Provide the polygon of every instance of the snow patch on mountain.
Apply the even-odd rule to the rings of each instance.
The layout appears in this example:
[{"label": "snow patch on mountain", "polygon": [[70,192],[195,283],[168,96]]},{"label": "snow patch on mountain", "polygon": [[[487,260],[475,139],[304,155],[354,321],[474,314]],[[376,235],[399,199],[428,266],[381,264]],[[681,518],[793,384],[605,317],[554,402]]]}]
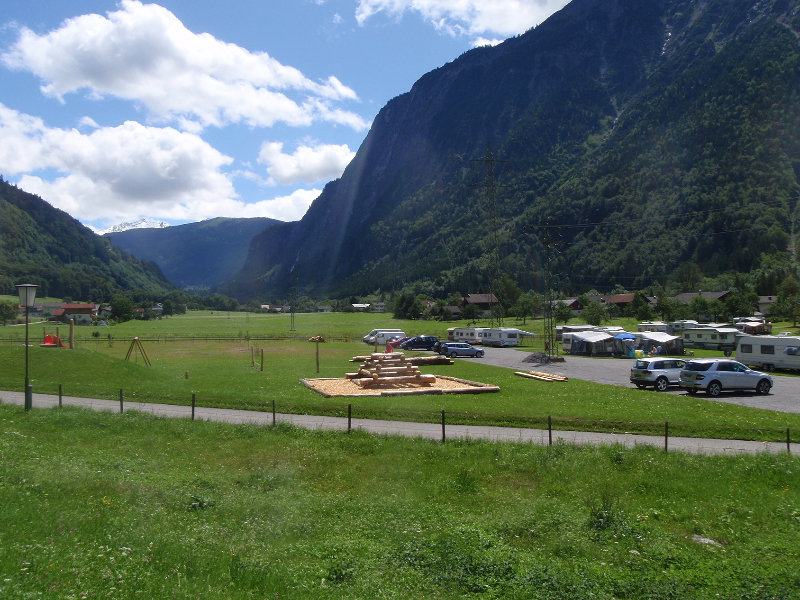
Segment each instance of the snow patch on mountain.
[{"label": "snow patch on mountain", "polygon": [[157,221],[145,218],[141,218],[131,222],[124,222],[102,230],[96,230],[97,235],[104,235],[110,233],[117,233],[133,229],[158,228],[165,228],[171,226],[167,223],[162,221]]}]

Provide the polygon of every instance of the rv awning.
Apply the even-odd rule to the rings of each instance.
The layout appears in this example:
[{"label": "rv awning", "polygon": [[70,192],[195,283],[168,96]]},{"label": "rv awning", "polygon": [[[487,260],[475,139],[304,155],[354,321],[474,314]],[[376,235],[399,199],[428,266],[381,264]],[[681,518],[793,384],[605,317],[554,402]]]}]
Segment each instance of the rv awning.
[{"label": "rv awning", "polygon": [[574,340],[582,340],[586,342],[593,343],[601,342],[606,340],[613,339],[613,336],[603,332],[576,332],[572,334]]},{"label": "rv awning", "polygon": [[679,339],[679,337],[660,332],[642,332],[641,337],[645,339],[649,339],[658,342],[663,343],[667,343],[677,339]]},{"label": "rv awning", "polygon": [[636,336],[628,332],[624,332],[614,336],[614,339],[618,339],[622,340],[629,339],[636,339]]}]

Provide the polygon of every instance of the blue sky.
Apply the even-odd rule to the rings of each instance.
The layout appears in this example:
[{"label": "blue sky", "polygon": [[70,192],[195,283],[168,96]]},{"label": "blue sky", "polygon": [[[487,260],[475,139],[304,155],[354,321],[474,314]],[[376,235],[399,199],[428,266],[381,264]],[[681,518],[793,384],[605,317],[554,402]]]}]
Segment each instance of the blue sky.
[{"label": "blue sky", "polygon": [[339,177],[366,135],[372,119],[388,100],[409,90],[417,79],[476,45],[495,43],[535,26],[566,4],[568,0],[249,0],[222,2],[207,0],[164,0],[154,5],[134,0],[32,0],[6,3],[0,16],[0,174],[96,229],[143,216],[176,224],[219,216],[242,217],[267,216],[283,220],[299,220],[326,182]]}]

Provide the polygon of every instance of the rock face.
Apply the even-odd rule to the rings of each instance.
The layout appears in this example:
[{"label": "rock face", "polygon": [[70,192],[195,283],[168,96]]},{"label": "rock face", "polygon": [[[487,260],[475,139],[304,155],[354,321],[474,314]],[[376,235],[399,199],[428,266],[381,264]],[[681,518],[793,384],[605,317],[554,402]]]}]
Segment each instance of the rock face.
[{"label": "rock face", "polygon": [[[474,49],[422,77],[409,92],[390,101],[378,114],[365,141],[341,178],[328,184],[300,222],[275,224],[254,238],[242,272],[225,286],[227,292],[242,297],[284,292],[296,284],[310,293],[361,293],[426,280],[443,293],[482,282],[491,215],[474,185],[483,182],[484,157],[490,144],[500,159],[498,183],[511,186],[499,203],[501,268],[523,285],[537,285],[536,276],[525,275],[540,259],[524,228],[546,216],[577,223],[598,222],[645,205],[675,209],[681,200],[664,196],[645,197],[631,173],[646,167],[651,186],[689,186],[695,140],[688,140],[701,128],[705,108],[731,92],[722,88],[714,98],[706,97],[727,70],[765,53],[783,70],[797,60],[798,0],[776,0],[757,3],[734,0],[575,0],[538,27],[499,45]],[[682,262],[709,260],[714,250],[679,244],[657,270],[654,260],[640,265],[642,286],[668,273]],[[583,250],[567,267],[578,277],[595,272],[605,249]],[[787,127],[794,124],[797,96],[789,87],[779,99]],[[790,198],[797,180],[789,166],[786,180],[771,192]],[[656,152],[675,154],[678,165],[642,164]],[[737,143],[735,139],[709,142],[727,157]],[[690,207],[705,203],[714,193],[709,188]],[[614,235],[597,230],[595,243],[604,243]],[[733,98],[728,103],[748,105],[758,98]],[[578,243],[593,230],[585,228],[569,241]],[[751,268],[753,258],[743,257],[737,268]],[[777,36],[784,50],[764,46]],[[775,216],[775,225],[785,231],[789,223]],[[625,264],[606,276],[626,275]],[[762,74],[745,78],[748,85]],[[668,178],[658,172],[672,168]]]}]

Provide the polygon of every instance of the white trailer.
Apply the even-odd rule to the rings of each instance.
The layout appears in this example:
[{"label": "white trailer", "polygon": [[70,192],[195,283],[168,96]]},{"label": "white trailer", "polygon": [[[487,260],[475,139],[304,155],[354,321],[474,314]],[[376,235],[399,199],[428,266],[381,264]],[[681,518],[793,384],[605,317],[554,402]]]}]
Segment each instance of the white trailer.
[{"label": "white trailer", "polygon": [[757,367],[766,371],[771,371],[776,368],[783,369],[800,369],[800,337],[796,336],[771,335],[757,336],[744,335],[740,337],[739,343],[736,353],[737,360],[749,366]]},{"label": "white trailer", "polygon": [[683,339],[684,347],[691,347],[699,349],[722,350],[728,355],[736,349],[738,329],[727,327],[696,327],[694,328],[686,328],[680,333]]},{"label": "white trailer", "polygon": [[515,346],[519,345],[519,339],[520,335],[532,335],[527,332],[523,332],[515,328],[480,328],[476,330],[478,335],[478,343],[488,346],[497,347],[502,347]]}]

